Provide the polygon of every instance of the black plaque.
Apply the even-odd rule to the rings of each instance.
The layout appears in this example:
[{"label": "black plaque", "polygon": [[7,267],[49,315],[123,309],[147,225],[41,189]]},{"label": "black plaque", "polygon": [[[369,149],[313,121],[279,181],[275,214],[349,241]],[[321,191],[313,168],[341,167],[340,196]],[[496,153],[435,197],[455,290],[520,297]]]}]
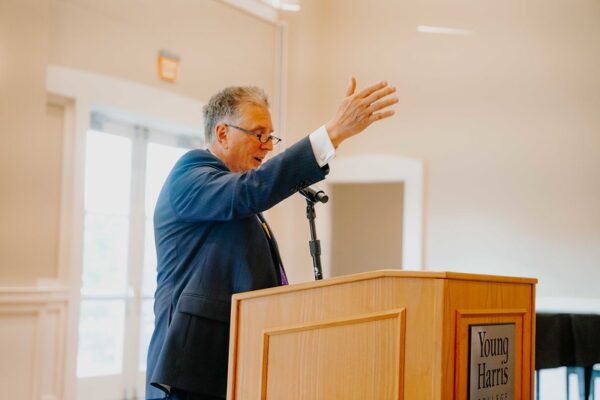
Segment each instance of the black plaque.
[{"label": "black plaque", "polygon": [[512,323],[499,324],[469,325],[469,383],[468,400],[514,400],[515,364],[515,337],[516,325]]}]

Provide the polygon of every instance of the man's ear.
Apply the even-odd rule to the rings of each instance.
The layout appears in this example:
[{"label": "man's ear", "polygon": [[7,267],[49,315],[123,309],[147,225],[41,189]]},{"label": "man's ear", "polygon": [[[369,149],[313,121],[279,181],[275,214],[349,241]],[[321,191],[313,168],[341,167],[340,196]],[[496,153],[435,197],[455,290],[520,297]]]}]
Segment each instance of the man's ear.
[{"label": "man's ear", "polygon": [[221,123],[220,123],[215,126],[215,138],[222,148],[227,149],[228,147],[228,128],[225,124]]}]

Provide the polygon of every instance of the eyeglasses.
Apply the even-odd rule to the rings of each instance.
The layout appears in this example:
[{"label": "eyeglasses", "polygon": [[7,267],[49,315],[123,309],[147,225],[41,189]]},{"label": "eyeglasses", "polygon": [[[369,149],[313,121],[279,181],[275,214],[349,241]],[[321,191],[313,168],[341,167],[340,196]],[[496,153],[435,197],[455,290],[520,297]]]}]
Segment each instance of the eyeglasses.
[{"label": "eyeglasses", "polygon": [[249,130],[230,124],[225,124],[225,126],[231,127],[236,129],[244,133],[255,136],[261,142],[259,143],[265,144],[270,140],[272,141],[273,145],[275,145],[279,143],[282,139],[278,137],[269,134],[256,132],[256,131]]}]

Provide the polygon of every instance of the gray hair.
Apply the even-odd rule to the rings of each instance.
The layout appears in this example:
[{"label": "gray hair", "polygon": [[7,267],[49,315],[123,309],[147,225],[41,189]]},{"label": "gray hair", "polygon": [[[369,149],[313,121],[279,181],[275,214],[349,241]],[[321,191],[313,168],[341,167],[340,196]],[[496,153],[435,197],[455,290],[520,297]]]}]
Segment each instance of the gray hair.
[{"label": "gray hair", "polygon": [[269,107],[268,97],[264,91],[258,87],[248,86],[237,86],[233,87],[227,87],[211,97],[209,101],[203,108],[203,112],[205,132],[204,134],[207,146],[213,142],[215,135],[215,126],[224,119],[230,117],[236,119],[240,117],[239,113],[240,105],[249,103],[262,106]]}]

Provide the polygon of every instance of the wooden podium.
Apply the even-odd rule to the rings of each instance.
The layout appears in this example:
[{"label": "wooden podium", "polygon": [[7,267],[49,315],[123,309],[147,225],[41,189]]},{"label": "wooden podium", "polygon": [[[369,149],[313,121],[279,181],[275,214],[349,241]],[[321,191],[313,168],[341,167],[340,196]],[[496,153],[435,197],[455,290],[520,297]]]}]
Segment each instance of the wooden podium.
[{"label": "wooden podium", "polygon": [[[513,378],[508,395],[497,400],[532,399],[534,363],[535,279],[492,276],[445,272],[382,270],[307,283],[243,293],[233,296],[230,344],[228,390],[228,400],[303,400],[372,399],[376,400],[489,399],[471,394],[472,384],[487,388]],[[481,332],[487,328],[509,328],[511,339],[493,338]],[[471,358],[481,356],[499,360],[501,367],[491,368],[483,358],[476,362]],[[505,347],[510,350],[510,357],[502,352]]]}]

